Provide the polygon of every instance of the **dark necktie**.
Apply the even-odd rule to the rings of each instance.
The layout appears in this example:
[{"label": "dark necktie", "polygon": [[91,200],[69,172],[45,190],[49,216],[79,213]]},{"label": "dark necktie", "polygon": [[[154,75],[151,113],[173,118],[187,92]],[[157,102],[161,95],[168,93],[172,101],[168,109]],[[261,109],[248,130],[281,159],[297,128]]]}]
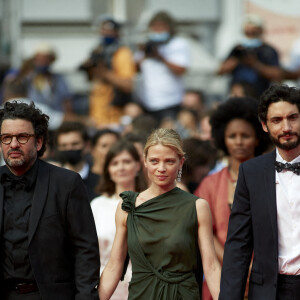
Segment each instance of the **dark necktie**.
[{"label": "dark necktie", "polygon": [[27,182],[26,178],[15,178],[6,173],[3,173],[1,177],[1,184],[2,184],[6,187],[12,189],[24,189],[28,186],[28,182]]},{"label": "dark necktie", "polygon": [[288,163],[284,163],[286,164],[276,161],[275,162],[275,170],[278,172],[282,172],[284,170],[288,170],[293,172],[298,175],[300,175],[300,163],[294,163],[292,164]]}]

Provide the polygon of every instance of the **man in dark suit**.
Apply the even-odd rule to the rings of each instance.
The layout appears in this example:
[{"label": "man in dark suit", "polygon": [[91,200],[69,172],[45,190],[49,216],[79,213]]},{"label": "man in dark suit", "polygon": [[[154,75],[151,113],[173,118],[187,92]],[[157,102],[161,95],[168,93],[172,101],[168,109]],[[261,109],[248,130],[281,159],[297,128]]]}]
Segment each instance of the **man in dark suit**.
[{"label": "man in dark suit", "polygon": [[0,290],[1,299],[8,300],[22,299],[31,300],[83,300],[98,299],[97,292],[97,287],[99,280],[99,253],[97,236],[85,186],[77,173],[49,164],[39,159],[43,154],[46,148],[47,139],[48,117],[35,107],[33,103],[29,104],[13,101],[5,103],[4,107],[0,110],[1,148],[6,165],[0,168],[0,243],[1,247],[0,264]]},{"label": "man in dark suit", "polygon": [[249,293],[249,299],[262,300],[297,300],[300,296],[300,171],[300,93],[298,89],[281,85],[274,85],[265,91],[261,98],[259,106],[259,118],[265,131],[269,133],[270,137],[276,146],[274,151],[241,164],[228,231],[225,247],[219,300],[232,300],[243,299],[251,259],[253,256],[253,264],[251,269]]}]

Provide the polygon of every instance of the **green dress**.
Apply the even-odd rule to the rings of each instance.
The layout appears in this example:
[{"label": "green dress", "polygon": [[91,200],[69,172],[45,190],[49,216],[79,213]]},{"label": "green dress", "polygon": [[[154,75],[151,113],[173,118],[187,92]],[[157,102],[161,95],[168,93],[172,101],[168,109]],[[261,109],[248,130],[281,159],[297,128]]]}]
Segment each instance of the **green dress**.
[{"label": "green dress", "polygon": [[132,277],[129,287],[129,300],[199,300],[203,276],[198,244],[197,240],[198,224],[195,202],[197,197],[176,187],[168,192],[153,198],[135,207],[135,203],[138,193],[129,191],[124,192],[119,195],[123,198],[122,209],[128,212],[127,224],[128,236],[128,251],[132,265]]}]

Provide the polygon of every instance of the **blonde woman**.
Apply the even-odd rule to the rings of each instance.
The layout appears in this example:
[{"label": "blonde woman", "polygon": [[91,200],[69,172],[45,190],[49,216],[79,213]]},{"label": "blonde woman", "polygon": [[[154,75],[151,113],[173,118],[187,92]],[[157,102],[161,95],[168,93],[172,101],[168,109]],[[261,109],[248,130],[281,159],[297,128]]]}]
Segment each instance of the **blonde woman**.
[{"label": "blonde woman", "polygon": [[109,300],[122,275],[124,262],[128,251],[132,264],[132,277],[129,287],[129,300],[140,299],[155,300],[180,299],[193,300],[200,299],[200,293],[203,276],[202,266],[214,299],[218,299],[220,276],[220,266],[214,250],[211,219],[209,207],[206,201],[180,189],[176,185],[176,180],[181,171],[184,161],[184,153],[179,135],[173,129],[157,129],[149,137],[144,149],[144,162],[150,181],[150,187],[140,193],[130,191],[122,193],[123,203],[118,206],[116,214],[116,222],[117,230],[110,258],[108,263],[101,276],[99,294],[101,300]]}]

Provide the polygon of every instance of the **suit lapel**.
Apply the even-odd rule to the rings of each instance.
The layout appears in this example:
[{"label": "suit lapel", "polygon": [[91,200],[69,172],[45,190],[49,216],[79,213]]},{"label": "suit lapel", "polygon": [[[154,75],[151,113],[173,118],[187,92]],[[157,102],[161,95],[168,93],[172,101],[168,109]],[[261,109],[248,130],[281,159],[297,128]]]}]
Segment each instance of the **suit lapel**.
[{"label": "suit lapel", "polygon": [[278,237],[277,216],[276,194],[276,186],[275,179],[276,181],[274,163],[276,155],[276,151],[274,150],[268,157],[268,159],[265,166],[265,170],[264,174],[266,187],[266,197],[269,209],[269,213],[273,230],[274,239],[276,243],[276,248],[278,251]]},{"label": "suit lapel", "polygon": [[[0,234],[2,233],[3,227],[2,229],[3,223],[3,218],[4,202],[4,191],[3,186],[4,185],[0,184]],[[2,171],[2,167],[0,173],[0,179],[1,177],[3,172]]]},{"label": "suit lapel", "polygon": [[37,178],[35,186],[35,190],[34,192],[32,204],[30,217],[29,224],[28,239],[28,243],[29,245],[31,241],[35,232],[46,202],[48,190],[49,178],[49,170],[46,164],[39,160],[39,164]]}]

